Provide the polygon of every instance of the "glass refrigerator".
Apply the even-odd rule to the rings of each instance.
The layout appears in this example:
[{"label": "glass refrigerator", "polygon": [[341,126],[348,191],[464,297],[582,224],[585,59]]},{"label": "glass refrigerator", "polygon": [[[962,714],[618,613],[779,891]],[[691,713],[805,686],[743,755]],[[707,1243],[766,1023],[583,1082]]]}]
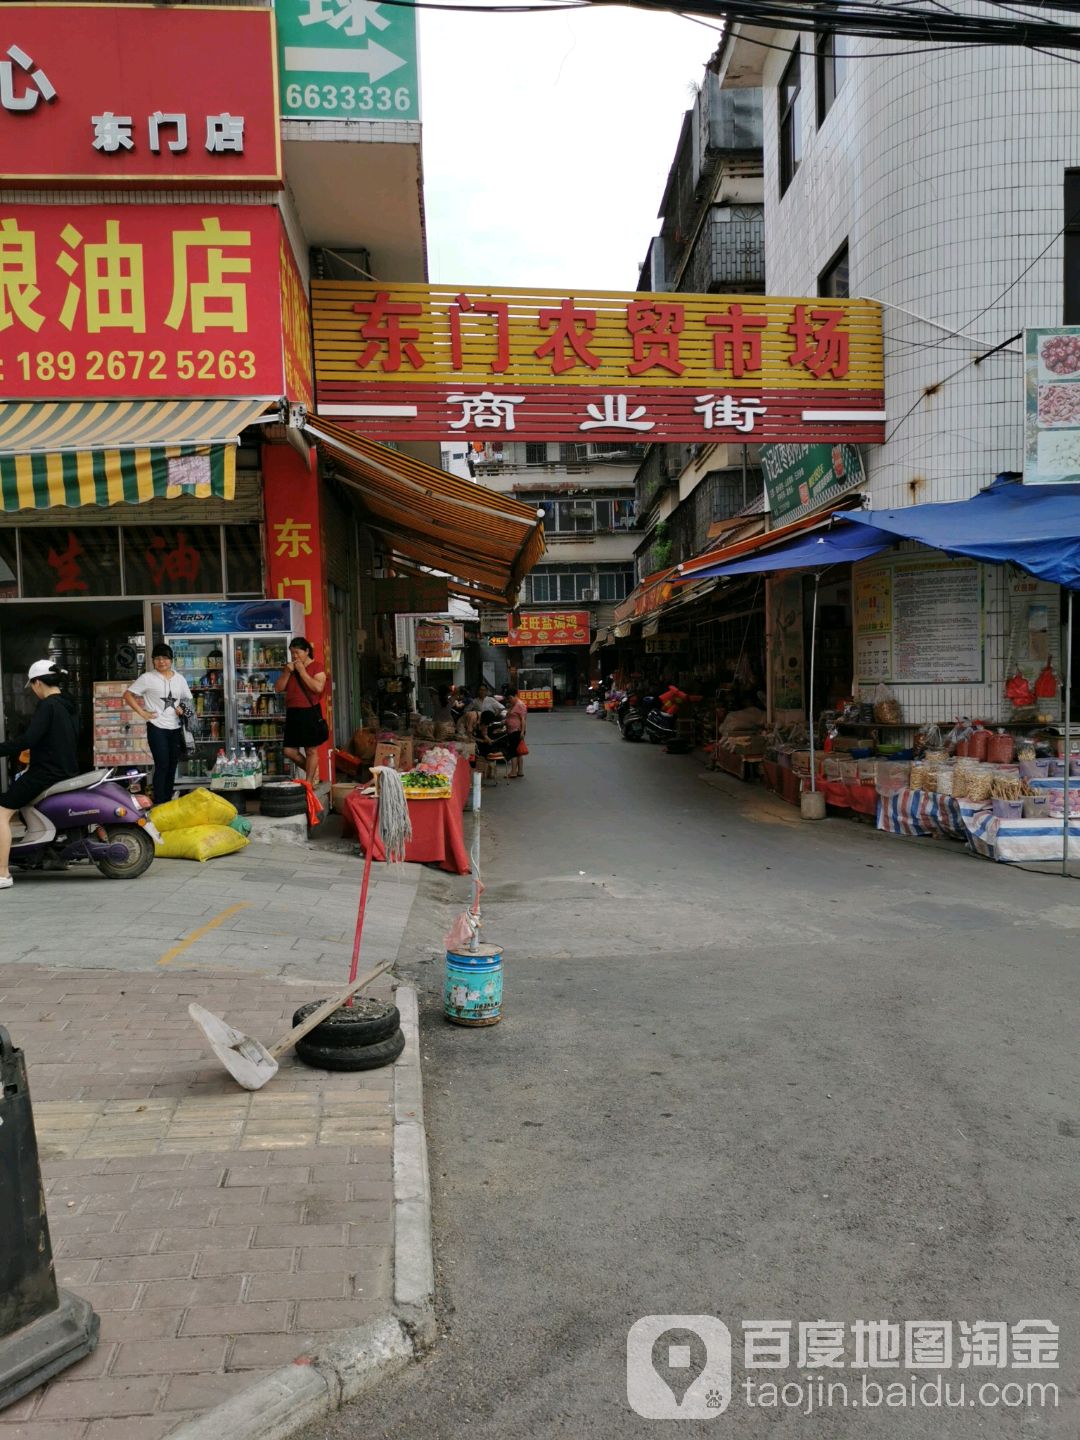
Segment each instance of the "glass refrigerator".
[{"label": "glass refrigerator", "polygon": [[195,753],[182,761],[177,778],[178,787],[205,785],[221,749],[228,755],[254,749],[260,756],[264,777],[282,776],[286,773],[282,744],[285,718],[284,696],[273,688],[288,658],[288,642],[292,635],[303,633],[303,607],[296,601],[269,600],[237,602],[166,602],[162,607],[162,631],[174,654],[174,668],[188,680],[199,722]]}]

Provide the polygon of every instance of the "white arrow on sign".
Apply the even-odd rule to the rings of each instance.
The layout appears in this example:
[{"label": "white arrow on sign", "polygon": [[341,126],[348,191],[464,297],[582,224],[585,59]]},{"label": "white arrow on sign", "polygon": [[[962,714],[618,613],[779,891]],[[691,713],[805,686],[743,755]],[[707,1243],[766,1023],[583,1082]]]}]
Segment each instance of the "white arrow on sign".
[{"label": "white arrow on sign", "polygon": [[285,46],[284,51],[284,69],[289,72],[366,74],[373,83],[408,63],[373,40],[367,46],[343,49]]}]

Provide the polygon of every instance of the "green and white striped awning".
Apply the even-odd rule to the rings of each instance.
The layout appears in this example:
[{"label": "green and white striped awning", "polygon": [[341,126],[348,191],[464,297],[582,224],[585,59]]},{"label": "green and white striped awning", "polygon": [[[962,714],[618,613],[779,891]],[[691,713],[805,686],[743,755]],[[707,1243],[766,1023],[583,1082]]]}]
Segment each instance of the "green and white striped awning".
[{"label": "green and white striped awning", "polygon": [[0,513],[65,506],[137,504],[153,499],[189,496],[231,499],[235,492],[235,454],[240,431],[262,415],[273,402],[264,398],[240,400],[176,400],[117,402],[43,402],[0,405]]}]

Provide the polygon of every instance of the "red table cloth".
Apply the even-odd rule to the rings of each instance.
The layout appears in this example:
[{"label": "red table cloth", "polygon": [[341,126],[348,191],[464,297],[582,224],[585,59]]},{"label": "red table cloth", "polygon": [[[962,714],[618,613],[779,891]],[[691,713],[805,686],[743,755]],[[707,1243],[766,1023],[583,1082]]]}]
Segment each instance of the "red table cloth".
[{"label": "red table cloth", "polygon": [[[406,850],[406,861],[418,863],[435,863],[451,873],[466,874],[470,871],[468,852],[464,839],[463,812],[471,784],[472,770],[466,758],[460,758],[453,778],[451,795],[448,799],[428,800],[410,800],[408,804],[413,834]],[[346,838],[356,835],[365,853],[370,839],[374,814],[373,797],[364,797],[357,791],[347,797],[343,812],[343,833]],[[383,848],[376,836],[373,860],[385,861]]]}]

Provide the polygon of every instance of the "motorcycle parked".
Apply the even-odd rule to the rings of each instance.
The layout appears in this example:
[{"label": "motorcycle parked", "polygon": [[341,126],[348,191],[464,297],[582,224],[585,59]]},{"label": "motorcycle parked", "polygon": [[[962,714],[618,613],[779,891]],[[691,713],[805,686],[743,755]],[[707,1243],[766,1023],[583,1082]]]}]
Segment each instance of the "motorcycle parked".
[{"label": "motorcycle parked", "polygon": [[646,716],[649,700],[644,700],[638,693],[631,691],[624,696],[616,711],[616,720],[622,739],[631,742],[639,742],[644,738],[646,731]]},{"label": "motorcycle parked", "polygon": [[675,717],[667,713],[658,701],[654,699],[645,717],[645,736],[653,744],[671,744],[677,742],[677,723]]},{"label": "motorcycle parked", "polygon": [[61,868],[70,863],[90,862],[109,879],[135,879],[147,870],[155,857],[155,846],[162,840],[130,788],[144,778],[135,771],[120,780],[113,769],[88,772],[56,784],[19,813],[24,827],[21,835],[14,828],[10,862],[13,869],[30,870]]}]

